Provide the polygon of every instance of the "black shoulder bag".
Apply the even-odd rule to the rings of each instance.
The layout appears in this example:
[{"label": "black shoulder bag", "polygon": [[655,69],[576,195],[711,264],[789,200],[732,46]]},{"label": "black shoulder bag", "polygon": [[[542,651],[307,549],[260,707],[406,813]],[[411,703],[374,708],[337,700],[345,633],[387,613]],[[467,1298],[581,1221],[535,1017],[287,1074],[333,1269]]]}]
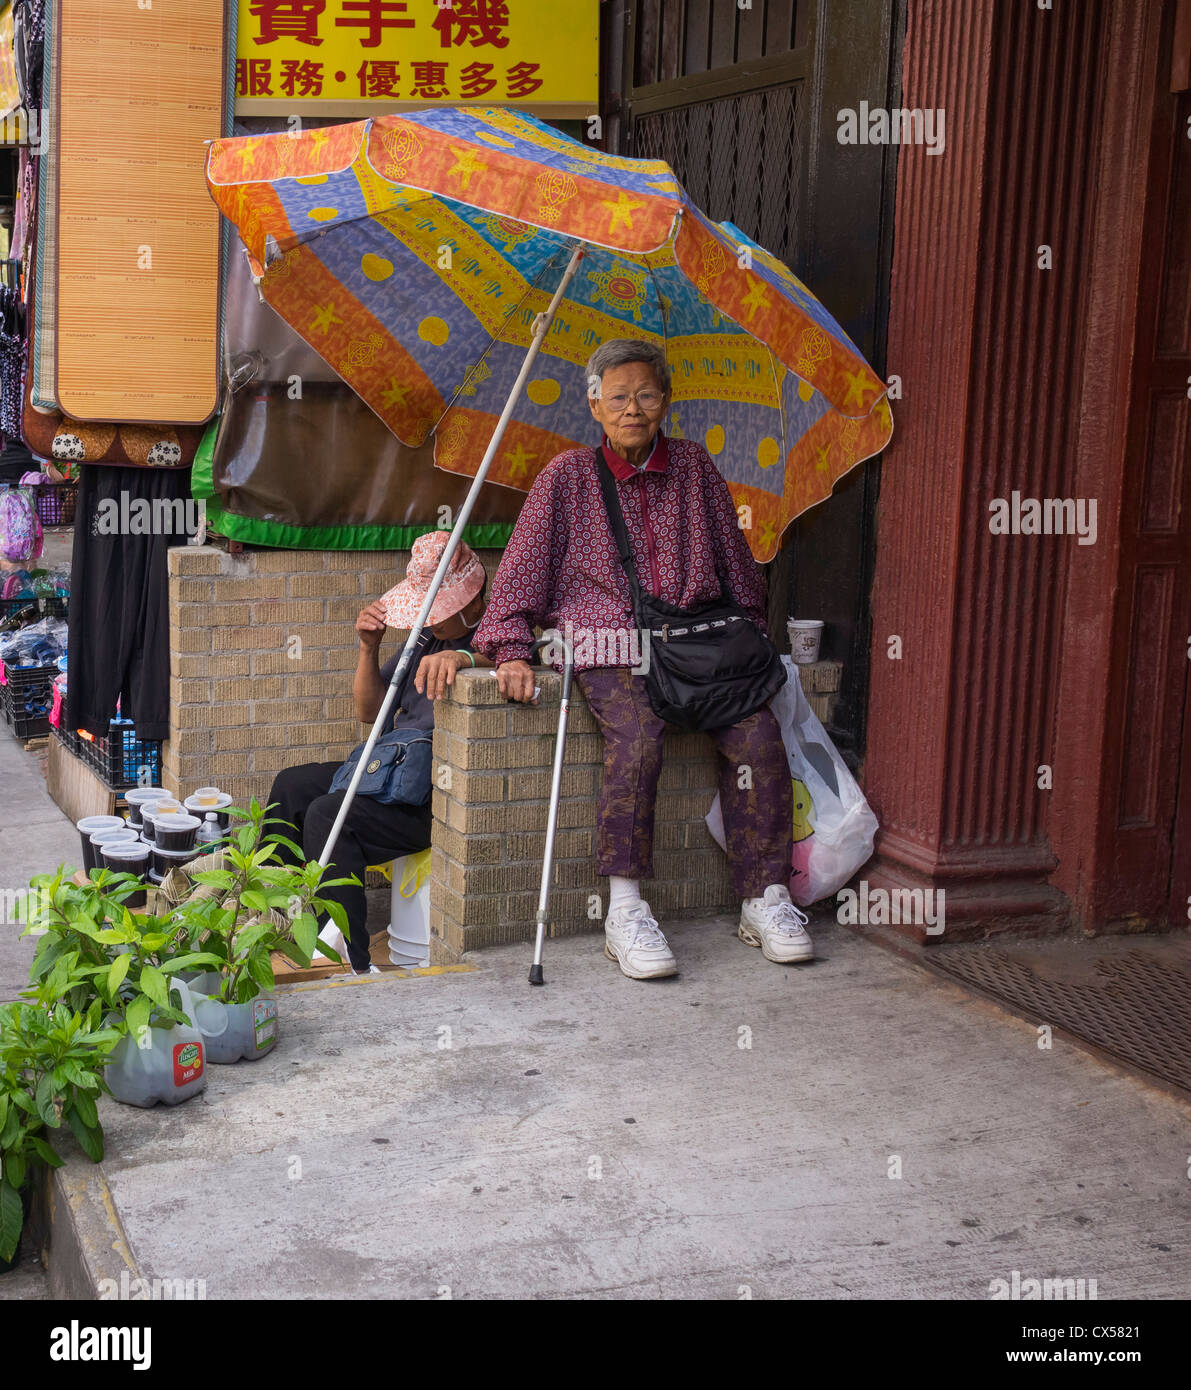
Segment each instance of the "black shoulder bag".
[{"label": "black shoulder bag", "polygon": [[653,710],[662,720],[688,730],[704,730],[731,726],[744,720],[767,702],[787,680],[779,652],[727,590],[721,575],[721,597],[689,608],[678,607],[641,590],[614,478],[601,448],[597,450],[597,468],[607,516],[629,582],[636,624],[641,631],[645,683]]}]

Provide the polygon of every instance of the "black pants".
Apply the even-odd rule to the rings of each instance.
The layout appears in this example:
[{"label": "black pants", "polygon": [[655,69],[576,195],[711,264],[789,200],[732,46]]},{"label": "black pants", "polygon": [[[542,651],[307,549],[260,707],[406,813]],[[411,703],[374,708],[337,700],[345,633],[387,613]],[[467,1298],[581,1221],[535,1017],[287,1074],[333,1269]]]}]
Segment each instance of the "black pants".
[{"label": "black pants", "polygon": [[[355,874],[363,882],[366,867],[427,849],[431,842],[432,804],[421,807],[402,805],[384,806],[367,797],[356,795],[333,852],[334,878]],[[291,823],[298,832],[295,838],[311,861],[319,857],[344,798],[345,792],[328,793],[339,762],[300,765],[278,773],[267,802],[277,804],[268,814]],[[349,927],[348,952],[354,970],[368,970],[369,958],[365,892],[362,886],[347,886],[328,889],[322,896],[343,904]],[[279,845],[281,855],[291,863],[294,855]]]},{"label": "black pants", "polygon": [[[144,510],[153,518],[152,503],[189,499],[190,470],[89,465],[80,469],[76,507],[69,614],[69,675],[67,713],[69,728],[82,728],[97,736],[106,736],[120,698],[122,716],[133,718],[138,739],[167,739],[170,735],[169,685],[170,673],[167,550],[187,542],[185,529],[164,534],[139,534],[145,524],[140,516],[122,532],[123,518]],[[158,507],[158,527],[187,521],[186,508]]]}]

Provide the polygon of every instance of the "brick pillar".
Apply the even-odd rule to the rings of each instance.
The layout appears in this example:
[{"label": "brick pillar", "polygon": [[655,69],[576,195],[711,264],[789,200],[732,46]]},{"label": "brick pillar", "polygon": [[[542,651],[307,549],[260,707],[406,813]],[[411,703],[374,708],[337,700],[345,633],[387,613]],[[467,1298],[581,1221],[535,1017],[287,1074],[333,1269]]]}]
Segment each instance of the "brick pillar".
[{"label": "brick pillar", "polygon": [[[462,672],[436,716],[431,928],[437,959],[453,959],[466,950],[533,936],[544,851],[549,792],[561,680],[554,672],[537,673],[542,690],[539,709],[505,703],[490,672]],[[658,918],[714,914],[737,909],[726,859],[703,822],[716,793],[716,753],[707,735],[667,733],[656,812],[654,877],[642,889]],[[595,873],[595,841],[598,795],[602,779],[603,740],[576,684],[570,709],[550,902],[552,936],[600,929],[607,902],[607,882]]]},{"label": "brick pillar", "polygon": [[[171,734],[164,761],[164,785],[183,795],[212,780],[242,803],[266,797],[276,772],[295,763],[343,760],[367,733],[355,718],[351,687],[359,650],[354,625],[359,610],[391,587],[405,572],[409,552],[246,551],[234,554],[208,546],[172,548],[169,553]],[[382,664],[399,651],[396,635],[388,635],[379,655]],[[479,552],[491,572],[499,559],[499,551]]]}]

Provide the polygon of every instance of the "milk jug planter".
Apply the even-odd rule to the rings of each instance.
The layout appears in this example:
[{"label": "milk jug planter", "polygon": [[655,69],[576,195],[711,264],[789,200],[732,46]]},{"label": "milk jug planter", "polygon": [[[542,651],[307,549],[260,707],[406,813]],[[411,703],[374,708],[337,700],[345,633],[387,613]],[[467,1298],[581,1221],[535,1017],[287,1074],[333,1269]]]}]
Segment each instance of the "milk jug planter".
[{"label": "milk jug planter", "polygon": [[323,914],[345,928],[346,922],[341,905],[317,896],[323,888],[354,880],[323,880],[325,870],[317,863],[296,867],[281,861],[277,846],[282,843],[300,855],[298,846],[265,828],[272,824],[255,799],[248,811],[228,810],[240,825],[229,832],[225,843],[201,862],[218,866],[185,871],[198,889],[170,913],[169,921],[180,926],[191,948],[215,967],[191,981],[197,1023],[209,1062],[220,1065],[263,1058],[276,1046],[280,1034],[272,955],[277,951],[305,968],[318,944],[318,917]]},{"label": "milk jug planter", "polygon": [[243,1004],[227,1004],[209,996],[194,995],[196,1021],[202,1034],[209,1062],[216,1064],[230,1064],[243,1060],[257,1060],[272,1051],[278,1040],[277,1005],[275,994],[268,991]]},{"label": "milk jug planter", "polygon": [[177,1105],[204,1091],[207,1086],[205,1043],[195,1017],[195,1002],[187,985],[182,980],[174,980],[171,993],[179,994],[181,1011],[185,1016],[186,1022],[161,1024],[153,1019],[135,1034],[127,1034],[112,1050],[104,1079],[114,1099],[133,1106],[149,1108],[157,1104]]}]

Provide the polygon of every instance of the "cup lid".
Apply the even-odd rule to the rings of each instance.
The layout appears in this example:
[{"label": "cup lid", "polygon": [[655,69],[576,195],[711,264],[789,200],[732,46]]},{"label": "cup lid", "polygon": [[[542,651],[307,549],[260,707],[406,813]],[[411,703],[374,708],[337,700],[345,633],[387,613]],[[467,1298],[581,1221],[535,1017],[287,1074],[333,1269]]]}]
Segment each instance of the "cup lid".
[{"label": "cup lid", "polygon": [[136,803],[141,804],[155,800],[164,800],[171,799],[171,794],[161,787],[145,787],[138,786],[129,789],[125,794],[125,802],[130,803]]},{"label": "cup lid", "polygon": [[198,827],[201,823],[197,817],[184,813],[164,813],[153,816],[155,827],[164,830],[184,830]]},{"label": "cup lid", "polygon": [[151,846],[140,842],[119,841],[105,843],[103,847],[103,853],[112,858],[135,860],[143,860],[148,858],[151,851]]},{"label": "cup lid", "polygon": [[90,834],[100,830],[121,828],[124,824],[123,818],[114,816],[98,815],[84,818],[76,822],[76,829],[81,833]]},{"label": "cup lid", "polygon": [[154,846],[154,850],[157,855],[164,859],[192,859],[198,857],[199,852],[196,848],[188,849],[174,850],[164,849],[160,847]]}]

